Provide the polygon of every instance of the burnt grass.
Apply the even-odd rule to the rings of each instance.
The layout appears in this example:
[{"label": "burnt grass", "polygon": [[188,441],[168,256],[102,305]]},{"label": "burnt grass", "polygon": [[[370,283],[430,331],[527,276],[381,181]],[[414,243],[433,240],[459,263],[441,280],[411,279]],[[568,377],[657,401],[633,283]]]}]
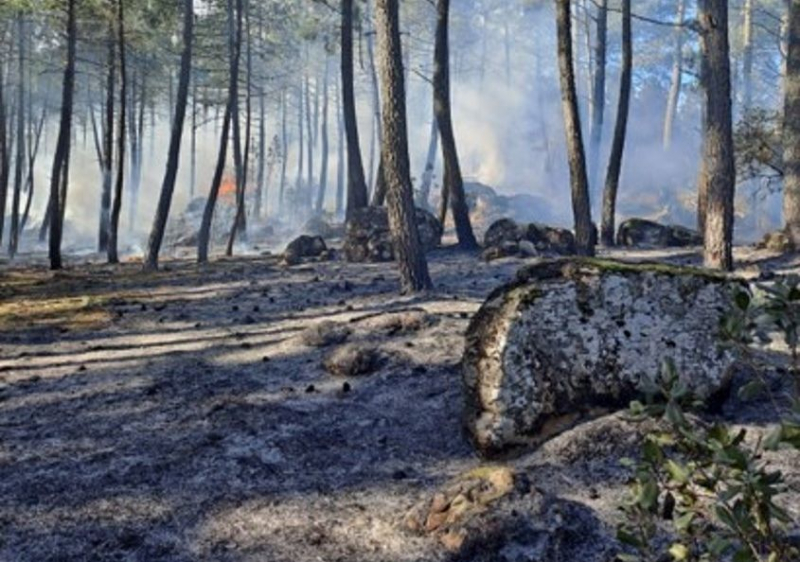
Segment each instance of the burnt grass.
[{"label": "burnt grass", "polygon": [[[475,256],[442,249],[429,255],[435,290],[419,296],[400,296],[392,264],[352,265],[337,261],[285,267],[274,257],[229,258],[204,267],[176,260],[156,274],[144,274],[134,262],[114,268],[82,262],[54,275],[41,266],[5,265],[0,272],[0,561],[134,560],[401,561],[482,559],[479,554],[449,553],[434,539],[405,533],[400,522],[408,509],[448,480],[480,464],[462,431],[459,363],[467,323],[491,290],[514,277],[521,260],[484,263]],[[613,494],[624,482],[612,453],[591,454],[592,440],[577,436],[522,462],[540,489],[592,510],[605,527],[613,526]],[[372,373],[344,378],[327,373],[323,361],[341,344],[308,337],[306,331],[324,321],[346,333],[346,341],[379,350],[381,359]],[[682,254],[674,260],[695,260]]]}]

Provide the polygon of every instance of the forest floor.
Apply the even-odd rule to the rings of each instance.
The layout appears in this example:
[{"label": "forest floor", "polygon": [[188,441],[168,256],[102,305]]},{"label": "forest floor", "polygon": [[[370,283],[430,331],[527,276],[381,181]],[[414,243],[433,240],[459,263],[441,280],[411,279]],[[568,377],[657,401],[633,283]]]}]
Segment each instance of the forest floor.
[{"label": "forest floor", "polygon": [[[418,297],[399,296],[393,265],[352,265],[337,261],[285,267],[273,256],[224,259],[202,268],[188,261],[169,261],[159,273],[144,274],[135,262],[115,268],[84,263],[54,274],[41,265],[0,268],[0,561],[107,560],[176,561],[351,561],[526,560],[497,523],[480,548],[447,549],[437,538],[413,535],[402,524],[407,510],[450,481],[482,464],[461,432],[460,360],[468,321],[491,290],[512,277],[524,260],[484,262],[472,255],[442,249],[429,255],[436,289]],[[575,527],[560,560],[589,560],[580,553],[601,551],[595,535],[612,536],[625,475],[618,462],[632,446],[617,424],[601,419],[564,434],[532,454],[508,463],[526,473],[534,491],[499,507],[508,521],[550,498],[563,509],[580,511],[584,527]],[[333,321],[348,340],[379,348],[383,363],[372,374],[344,379],[327,374],[322,362],[342,343],[329,344],[313,327]],[[750,250],[737,252],[748,276],[771,270],[800,271],[800,260],[785,260]],[[773,421],[758,404],[727,408],[728,417],[759,434]],[[788,509],[800,519],[800,457],[783,456],[775,461],[789,475]],[[697,262],[696,253],[628,252],[614,257]]]}]

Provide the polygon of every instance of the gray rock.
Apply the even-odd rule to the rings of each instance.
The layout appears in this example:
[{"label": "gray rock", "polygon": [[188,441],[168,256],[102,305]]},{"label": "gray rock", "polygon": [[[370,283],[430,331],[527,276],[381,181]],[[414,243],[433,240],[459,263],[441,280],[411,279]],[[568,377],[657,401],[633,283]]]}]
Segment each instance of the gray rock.
[{"label": "gray rock", "polygon": [[617,244],[621,246],[638,247],[677,247],[698,246],[703,244],[702,236],[695,231],[679,225],[665,225],[649,220],[635,218],[624,221],[620,226],[617,235]]},{"label": "gray rock", "polygon": [[[386,262],[394,260],[394,251],[389,228],[388,213],[386,207],[366,207],[355,211],[347,223],[345,241],[343,249],[346,259],[351,262]],[[432,250],[440,245],[443,229],[437,218],[427,211],[416,208],[416,220],[421,243],[425,251]]]},{"label": "gray rock", "polygon": [[699,398],[712,399],[728,390],[734,358],[731,352],[719,348],[716,335],[721,317],[729,307],[732,285],[738,282],[700,270],[660,265],[634,265],[600,260],[564,259],[548,261],[521,270],[516,281],[493,292],[470,324],[466,337],[463,374],[466,397],[465,423],[478,450],[487,457],[515,448],[539,445],[549,437],[582,421],[610,410],[626,407],[629,401],[639,396],[648,378],[657,375],[665,358],[672,358],[684,382]]},{"label": "gray rock", "polygon": [[492,224],[487,231],[484,237],[484,251],[483,256],[487,261],[503,257],[515,256],[520,257],[534,257],[542,254],[551,255],[574,255],[576,251],[575,237],[571,231],[564,229],[536,223],[520,224],[509,218],[503,218]]},{"label": "gray rock", "polygon": [[317,258],[323,255],[328,250],[324,240],[319,236],[314,236],[302,235],[290,242],[283,254],[284,261],[289,265],[297,265],[307,258]]}]

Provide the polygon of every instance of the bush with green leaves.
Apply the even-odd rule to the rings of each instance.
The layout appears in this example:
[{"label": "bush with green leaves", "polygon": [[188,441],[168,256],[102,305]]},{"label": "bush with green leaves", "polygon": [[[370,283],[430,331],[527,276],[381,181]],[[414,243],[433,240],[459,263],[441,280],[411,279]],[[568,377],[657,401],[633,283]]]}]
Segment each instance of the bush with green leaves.
[{"label": "bush with green leaves", "polygon": [[744,429],[734,429],[723,423],[708,424],[688,412],[702,405],[693,398],[669,361],[665,362],[662,374],[649,385],[645,402],[632,402],[630,412],[635,420],[656,420],[656,429],[645,433],[640,461],[625,460],[634,472],[630,495],[622,507],[625,519],[618,529],[618,539],[632,549],[618,558],[625,562],[660,562],[666,560],[682,561],[785,562],[800,560],[800,552],[786,535],[792,522],[788,514],[776,501],[787,489],[781,471],[771,469],[764,453],[784,448],[800,449],[800,366],[798,359],[800,324],[800,278],[788,278],[768,285],[759,285],[756,292],[744,285],[734,294],[732,311],[722,321],[721,336],[724,344],[737,348],[753,368],[754,379],[740,389],[740,398],[750,399],[769,391],[759,363],[751,349],[755,342],[768,343],[777,335],[783,340],[791,355],[790,372],[795,382],[793,396],[782,402],[770,396],[782,421],[775,429],[752,442]]}]

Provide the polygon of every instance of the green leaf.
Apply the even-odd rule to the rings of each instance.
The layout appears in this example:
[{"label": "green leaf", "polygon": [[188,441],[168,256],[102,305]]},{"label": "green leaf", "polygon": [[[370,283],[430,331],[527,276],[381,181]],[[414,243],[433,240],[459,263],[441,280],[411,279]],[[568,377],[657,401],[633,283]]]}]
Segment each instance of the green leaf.
[{"label": "green leaf", "polygon": [[624,528],[619,528],[617,531],[617,539],[622,543],[636,548],[640,548],[644,546],[643,541],[639,536],[631,532]]},{"label": "green leaf", "polygon": [[666,464],[666,468],[672,480],[679,484],[685,484],[689,481],[690,473],[686,467],[670,459]]},{"label": "green leaf", "polygon": [[778,426],[778,427],[769,432],[762,442],[765,449],[769,451],[773,451],[778,449],[783,439],[783,426]]},{"label": "green leaf", "polygon": [[747,310],[751,302],[751,298],[747,291],[739,291],[735,296],[735,303],[738,308],[743,311]]},{"label": "green leaf", "polygon": [[750,401],[762,394],[765,388],[765,386],[763,382],[759,380],[753,380],[741,387],[738,392],[739,398],[745,401]]},{"label": "green leaf", "polygon": [[676,528],[679,532],[683,532],[687,531],[690,527],[694,519],[695,515],[693,512],[688,512],[674,519],[674,524]]}]

